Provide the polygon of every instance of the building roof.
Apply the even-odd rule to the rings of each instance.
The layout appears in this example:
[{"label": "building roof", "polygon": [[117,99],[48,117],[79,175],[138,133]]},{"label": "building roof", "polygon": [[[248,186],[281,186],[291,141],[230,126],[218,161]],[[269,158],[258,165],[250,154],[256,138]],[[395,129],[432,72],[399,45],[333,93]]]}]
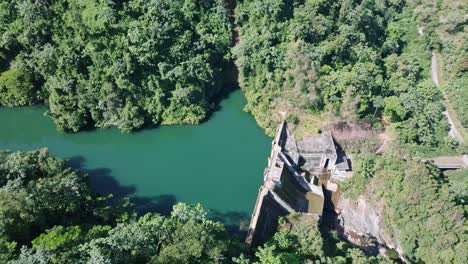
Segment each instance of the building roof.
[{"label": "building roof", "polygon": [[330,132],[324,133],[316,137],[308,137],[297,142],[293,134],[289,130],[286,122],[284,120],[279,127],[274,141],[290,159],[295,164],[301,167],[303,170],[308,171],[319,168],[325,163],[324,159],[329,159],[337,156],[337,152],[335,144]]},{"label": "building roof", "polygon": [[317,154],[336,155],[336,148],[330,133],[323,133],[317,137],[311,137],[305,138],[298,142],[297,144],[300,154]]}]

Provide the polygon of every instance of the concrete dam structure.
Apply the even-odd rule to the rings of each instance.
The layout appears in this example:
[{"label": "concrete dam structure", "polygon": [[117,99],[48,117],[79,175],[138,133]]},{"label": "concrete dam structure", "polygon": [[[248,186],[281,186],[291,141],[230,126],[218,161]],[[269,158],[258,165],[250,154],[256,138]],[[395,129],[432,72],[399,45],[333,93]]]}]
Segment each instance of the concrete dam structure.
[{"label": "concrete dam structure", "polygon": [[260,188],[255,207],[252,215],[246,240],[247,244],[257,245],[266,241],[274,234],[278,226],[279,217],[294,213],[303,214],[315,219],[320,220],[327,198],[335,205],[338,201],[338,182],[348,178],[351,174],[350,161],[343,151],[335,142],[330,131],[323,133],[317,137],[311,137],[296,141],[295,137],[289,130],[285,121],[279,127],[276,135],[272,143],[272,148],[267,167],[264,172],[264,183]]}]

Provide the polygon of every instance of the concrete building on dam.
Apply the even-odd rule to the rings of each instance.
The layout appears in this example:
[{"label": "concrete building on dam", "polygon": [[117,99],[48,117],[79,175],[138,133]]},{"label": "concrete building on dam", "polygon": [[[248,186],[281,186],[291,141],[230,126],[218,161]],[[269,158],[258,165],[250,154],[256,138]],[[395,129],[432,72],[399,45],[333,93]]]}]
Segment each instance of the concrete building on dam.
[{"label": "concrete building on dam", "polygon": [[300,213],[319,220],[323,212],[326,200],[336,206],[338,199],[338,182],[350,176],[351,172],[351,165],[350,161],[343,151],[335,142],[330,131],[326,132],[317,137],[310,137],[297,141],[288,128],[287,123],[283,122],[279,127],[276,135],[272,143],[271,155],[268,159],[268,164],[264,172],[264,183],[260,188],[255,207],[252,216],[246,241],[247,243],[256,245],[265,241],[273,235],[277,228],[279,217],[292,213]]}]

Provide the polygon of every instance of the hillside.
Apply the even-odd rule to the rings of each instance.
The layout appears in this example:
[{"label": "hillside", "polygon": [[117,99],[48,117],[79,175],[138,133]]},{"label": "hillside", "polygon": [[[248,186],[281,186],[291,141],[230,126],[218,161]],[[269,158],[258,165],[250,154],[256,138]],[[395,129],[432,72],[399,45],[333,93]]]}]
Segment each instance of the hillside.
[{"label": "hillside", "polygon": [[228,57],[231,35],[226,3],[219,1],[163,1],[159,0],[145,1],[47,0],[41,1],[1,0],[0,8],[0,106],[17,106],[46,103],[59,130],[72,132],[92,128],[118,127],[121,131],[132,131],[145,125],[172,124],[196,124],[205,119],[215,106],[215,101],[229,88],[223,87],[223,71]]},{"label": "hillside", "polygon": [[[267,243],[250,249],[221,223],[214,221],[201,205],[177,204],[168,216],[153,213],[138,216],[129,196],[120,200],[100,196],[91,189],[88,176],[82,171],[68,167],[67,161],[49,155],[46,149],[23,152],[0,151],[0,263],[241,263],[281,264],[286,263],[426,263],[467,263],[467,170],[441,171],[429,161],[435,157],[468,154],[468,111],[467,2],[460,0],[179,0],[0,0],[0,108],[45,105],[58,130],[71,133],[113,127],[125,132],[164,125],[201,123],[220,107],[219,103],[237,84],[247,100],[246,109],[268,136],[272,136],[280,123],[286,119],[297,139],[331,130],[335,139],[349,155],[354,175],[339,186],[352,217],[368,236],[384,234],[400,256],[371,254],[346,240],[332,223],[312,221],[299,215],[290,215],[281,219],[275,234]],[[189,151],[162,154],[181,160],[203,154],[203,146]],[[460,138],[449,134],[451,123],[459,130]],[[213,169],[208,160],[200,163],[201,169]],[[222,151],[237,152],[227,148],[212,151],[223,158]],[[440,80],[437,86],[431,79],[431,71]],[[366,211],[353,210],[364,203]],[[157,165],[151,163],[151,170],[158,170]]]}]

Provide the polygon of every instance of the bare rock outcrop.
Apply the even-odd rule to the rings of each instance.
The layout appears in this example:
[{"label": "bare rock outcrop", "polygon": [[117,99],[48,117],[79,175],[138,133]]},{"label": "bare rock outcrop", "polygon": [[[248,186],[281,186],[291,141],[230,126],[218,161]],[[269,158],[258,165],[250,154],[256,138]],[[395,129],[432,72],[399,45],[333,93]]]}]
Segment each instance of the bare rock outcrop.
[{"label": "bare rock outcrop", "polygon": [[355,202],[348,199],[342,194],[340,196],[338,204],[336,209],[337,213],[337,223],[344,237],[351,242],[359,246],[366,251],[372,254],[385,254],[392,250],[398,254],[400,259],[405,262],[404,253],[397,239],[398,235],[398,230],[389,231],[384,228],[382,209],[382,206],[376,206],[370,203],[361,196]]}]

